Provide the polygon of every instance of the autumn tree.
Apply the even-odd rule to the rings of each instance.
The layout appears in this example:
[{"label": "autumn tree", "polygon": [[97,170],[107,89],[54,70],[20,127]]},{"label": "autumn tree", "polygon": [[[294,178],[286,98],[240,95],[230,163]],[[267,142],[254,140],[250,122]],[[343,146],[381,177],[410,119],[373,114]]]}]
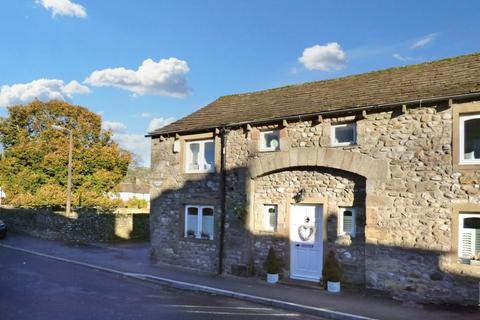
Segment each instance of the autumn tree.
[{"label": "autumn tree", "polygon": [[72,130],[73,138],[72,204],[82,206],[111,207],[115,205],[114,201],[109,199],[108,195],[126,175],[131,156],[128,152],[122,150],[111,138],[111,133],[101,129],[101,117],[85,108],[60,101],[41,102],[37,100],[29,104],[8,107],[8,116],[0,119],[0,142],[3,147],[3,155],[0,161],[0,185],[5,192],[7,201],[12,205],[33,207],[46,206],[64,206],[66,198],[68,152],[68,134],[57,129],[61,127]]}]

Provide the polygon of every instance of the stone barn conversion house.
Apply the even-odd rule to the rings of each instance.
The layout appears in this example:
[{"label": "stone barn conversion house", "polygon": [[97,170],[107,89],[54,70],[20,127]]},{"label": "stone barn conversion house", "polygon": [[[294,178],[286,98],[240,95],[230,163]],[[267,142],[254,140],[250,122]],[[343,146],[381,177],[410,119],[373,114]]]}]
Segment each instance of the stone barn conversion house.
[{"label": "stone barn conversion house", "polygon": [[284,262],[283,278],[317,282],[321,277],[324,260],[329,250],[335,250],[344,270],[343,283],[382,290],[400,299],[439,303],[479,304],[480,257],[480,53],[438,61],[250,93],[225,96],[184,118],[148,134],[152,141],[151,229],[152,254],[161,262],[208,271],[247,276],[264,276],[263,264],[271,245]]}]

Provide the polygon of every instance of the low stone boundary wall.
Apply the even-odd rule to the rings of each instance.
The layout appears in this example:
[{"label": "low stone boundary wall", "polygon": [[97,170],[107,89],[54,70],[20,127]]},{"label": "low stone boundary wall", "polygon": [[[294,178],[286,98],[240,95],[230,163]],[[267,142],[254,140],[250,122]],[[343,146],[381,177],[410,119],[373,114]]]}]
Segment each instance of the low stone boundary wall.
[{"label": "low stone boundary wall", "polygon": [[0,207],[0,219],[6,223],[9,230],[24,233],[43,238],[67,241],[84,242],[110,242],[131,239],[149,239],[149,213],[130,212],[132,210],[120,210],[112,212],[100,212],[93,210],[83,210],[72,212],[68,215],[62,211],[54,211],[50,209],[32,209]]}]

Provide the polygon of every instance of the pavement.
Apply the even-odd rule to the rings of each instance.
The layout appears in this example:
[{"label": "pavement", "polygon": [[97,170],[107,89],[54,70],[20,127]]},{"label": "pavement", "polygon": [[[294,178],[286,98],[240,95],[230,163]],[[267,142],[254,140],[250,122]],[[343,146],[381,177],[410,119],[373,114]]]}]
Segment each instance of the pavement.
[{"label": "pavement", "polygon": [[284,284],[271,285],[257,278],[242,278],[208,273],[155,263],[149,258],[150,247],[148,243],[134,242],[110,244],[87,244],[69,243],[35,238],[27,235],[10,233],[6,239],[0,241],[0,246],[44,257],[116,274],[123,277],[133,278],[185,290],[191,290],[230,297],[297,312],[319,316],[330,319],[356,319],[360,320],[375,319],[407,319],[464,320],[480,319],[480,312],[476,309],[467,309],[460,307],[446,307],[430,305],[419,305],[395,301],[383,295],[370,291],[343,291],[339,294],[331,294],[319,288]]}]

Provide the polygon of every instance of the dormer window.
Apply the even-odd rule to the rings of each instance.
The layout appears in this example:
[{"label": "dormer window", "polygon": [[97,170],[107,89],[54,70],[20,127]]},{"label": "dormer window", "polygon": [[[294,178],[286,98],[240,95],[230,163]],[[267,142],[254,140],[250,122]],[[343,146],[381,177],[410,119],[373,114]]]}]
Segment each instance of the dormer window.
[{"label": "dormer window", "polygon": [[463,116],[460,117],[460,147],[459,149],[460,153],[459,157],[460,161],[460,164],[480,164],[480,113],[475,115]]},{"label": "dormer window", "polygon": [[347,123],[343,124],[331,125],[331,146],[345,146],[352,145],[356,144],[356,123]]},{"label": "dormer window", "polygon": [[276,151],[280,149],[280,147],[279,130],[272,130],[268,131],[261,131],[260,134],[260,151]]}]

